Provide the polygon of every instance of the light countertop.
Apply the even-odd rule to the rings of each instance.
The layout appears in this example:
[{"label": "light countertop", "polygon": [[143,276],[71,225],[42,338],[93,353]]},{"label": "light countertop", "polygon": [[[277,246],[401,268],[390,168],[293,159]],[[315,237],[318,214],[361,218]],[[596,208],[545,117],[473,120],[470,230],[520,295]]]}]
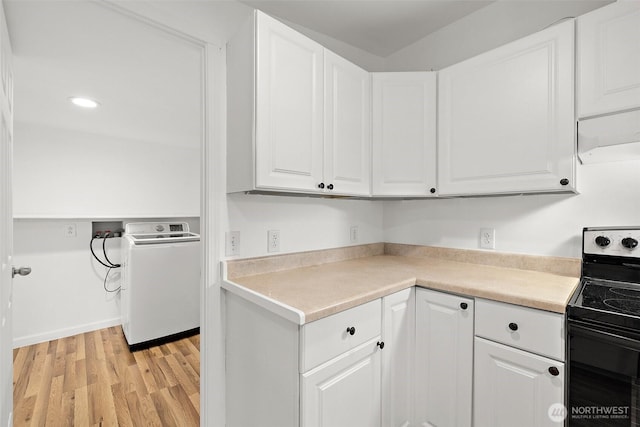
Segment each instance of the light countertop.
[{"label": "light countertop", "polygon": [[454,261],[448,259],[387,255],[373,255],[359,258],[226,279],[223,288],[248,298],[268,309],[276,307],[274,311],[300,324],[304,324],[393,293],[412,286],[417,286],[464,295],[489,299],[563,314],[567,304],[579,281],[578,277],[554,274],[538,271]]}]

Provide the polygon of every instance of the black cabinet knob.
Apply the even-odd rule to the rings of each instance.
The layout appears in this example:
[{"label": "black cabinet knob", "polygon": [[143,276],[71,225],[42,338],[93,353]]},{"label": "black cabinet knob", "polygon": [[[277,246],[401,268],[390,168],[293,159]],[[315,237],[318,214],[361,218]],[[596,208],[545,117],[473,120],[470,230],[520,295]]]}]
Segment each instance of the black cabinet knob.
[{"label": "black cabinet knob", "polygon": [[569,184],[569,180],[566,178],[564,178],[560,180],[560,184],[564,186],[568,185]]},{"label": "black cabinet knob", "polygon": [[553,366],[551,367],[549,367],[548,372],[553,376],[557,376],[559,375],[559,371],[557,367]]},{"label": "black cabinet knob", "polygon": [[511,324],[510,322],[508,326],[511,331],[516,331],[518,330],[518,326],[517,324],[512,322]]},{"label": "black cabinet knob", "polygon": [[436,190],[435,188],[430,188],[430,190],[429,190],[431,194],[433,194],[437,191]]},{"label": "black cabinet knob", "polygon": [[630,237],[626,237],[621,240],[621,242],[622,246],[628,249],[635,249],[638,245],[638,241],[635,239]]},{"label": "black cabinet knob", "polygon": [[466,310],[468,308],[468,304],[464,302],[462,302],[461,304],[460,302],[460,307],[462,310]]},{"label": "black cabinet knob", "polygon": [[319,185],[318,183],[318,188],[323,189],[324,189],[325,185],[324,183],[320,183]]},{"label": "black cabinet knob", "polygon": [[354,335],[356,330],[355,331],[355,327],[351,326],[353,327],[349,327],[345,330],[351,335]]},{"label": "black cabinet knob", "polygon": [[330,184],[326,187],[330,190],[333,190],[334,189],[334,185],[333,184]]},{"label": "black cabinet knob", "polygon": [[378,343],[377,341],[377,346],[382,350],[384,348],[385,344],[384,342],[380,341]]}]

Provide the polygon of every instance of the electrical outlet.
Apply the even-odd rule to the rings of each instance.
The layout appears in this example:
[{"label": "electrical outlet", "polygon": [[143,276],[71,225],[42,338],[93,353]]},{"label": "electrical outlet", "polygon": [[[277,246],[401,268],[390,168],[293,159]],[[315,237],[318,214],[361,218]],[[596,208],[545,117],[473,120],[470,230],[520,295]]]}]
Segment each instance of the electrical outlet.
[{"label": "electrical outlet", "polygon": [[358,226],[351,226],[350,229],[350,242],[352,242],[353,243],[358,241]]},{"label": "electrical outlet", "polygon": [[226,251],[225,249],[226,256],[235,256],[240,254],[240,231],[230,231],[225,233]]},{"label": "electrical outlet", "polygon": [[77,235],[77,231],[76,224],[68,224],[64,226],[64,233],[66,237],[76,237]]},{"label": "electrical outlet", "polygon": [[268,246],[267,248],[268,252],[279,252],[280,250],[280,234],[279,230],[268,230]]},{"label": "electrical outlet", "polygon": [[495,228],[480,228],[480,248],[489,249],[495,249]]}]

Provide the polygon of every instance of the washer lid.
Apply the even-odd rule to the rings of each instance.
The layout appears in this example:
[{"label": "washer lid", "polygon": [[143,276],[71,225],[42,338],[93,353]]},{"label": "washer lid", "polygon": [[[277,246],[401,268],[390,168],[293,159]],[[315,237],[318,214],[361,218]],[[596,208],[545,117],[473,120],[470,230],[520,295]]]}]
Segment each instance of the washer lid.
[{"label": "washer lid", "polygon": [[187,222],[142,222],[140,223],[129,223],[125,225],[125,234],[135,245],[187,242],[200,241],[200,235],[190,232]]},{"label": "washer lid", "polygon": [[170,232],[168,233],[159,233],[137,234],[129,234],[128,236],[135,245],[160,244],[200,241],[200,237],[198,234],[189,232],[182,233],[178,232]]}]

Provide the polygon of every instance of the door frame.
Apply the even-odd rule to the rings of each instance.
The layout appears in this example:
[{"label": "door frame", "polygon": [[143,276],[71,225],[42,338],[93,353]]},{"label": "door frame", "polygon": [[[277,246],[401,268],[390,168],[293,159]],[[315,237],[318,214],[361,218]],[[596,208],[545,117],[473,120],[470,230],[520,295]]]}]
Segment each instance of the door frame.
[{"label": "door frame", "polygon": [[200,425],[205,426],[225,426],[224,349],[220,279],[220,256],[218,241],[221,214],[220,210],[221,204],[219,198],[225,194],[223,175],[225,164],[224,148],[226,137],[226,49],[149,18],[141,14],[110,2],[99,2],[99,4],[173,35],[201,49],[201,121],[202,125],[200,152],[201,156],[200,171],[200,229],[202,248],[201,256],[200,343]]}]

